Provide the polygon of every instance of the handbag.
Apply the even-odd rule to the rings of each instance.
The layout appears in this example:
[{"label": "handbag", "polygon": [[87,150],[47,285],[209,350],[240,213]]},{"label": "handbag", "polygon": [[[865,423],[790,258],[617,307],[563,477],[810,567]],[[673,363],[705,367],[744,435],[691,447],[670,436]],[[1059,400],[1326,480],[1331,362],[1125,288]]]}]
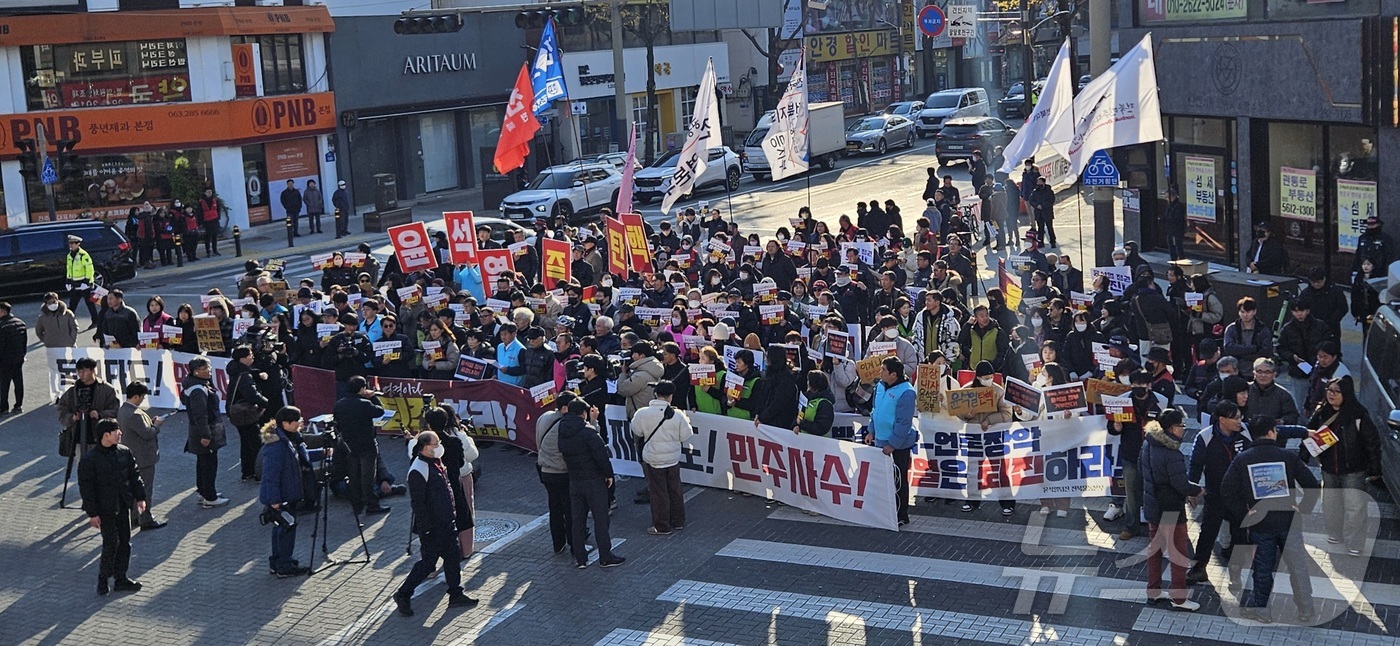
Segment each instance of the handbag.
[{"label": "handbag", "polygon": [[227,445],[226,431],[222,422],[217,421],[210,424],[210,444],[209,449],[216,450]]},{"label": "handbag", "polygon": [[[261,413],[261,409],[251,402],[241,401],[227,405],[227,417],[231,423],[239,427],[258,424]],[[236,394],[239,386],[246,373],[235,383],[232,392]]]},{"label": "handbag", "polygon": [[1140,302],[1135,301],[1135,305],[1139,316],[1143,321],[1147,327],[1149,340],[1155,345],[1171,345],[1173,338],[1172,327],[1170,323],[1162,322],[1153,323],[1148,320],[1142,311]]},{"label": "handbag", "polygon": [[73,457],[75,452],[74,431],[71,427],[63,427],[59,433],[59,448],[58,452],[59,456],[67,458]]}]

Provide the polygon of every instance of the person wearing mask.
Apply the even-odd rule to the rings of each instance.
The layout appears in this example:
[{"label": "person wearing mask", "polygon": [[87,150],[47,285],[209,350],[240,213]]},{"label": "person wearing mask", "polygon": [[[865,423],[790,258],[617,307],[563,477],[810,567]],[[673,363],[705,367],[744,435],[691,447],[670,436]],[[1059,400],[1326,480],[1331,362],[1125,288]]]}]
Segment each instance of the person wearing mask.
[{"label": "person wearing mask", "polygon": [[1047,183],[1045,177],[1038,177],[1034,188],[1027,198],[1027,204],[1033,209],[1035,229],[1040,240],[1048,238],[1050,247],[1057,247],[1057,240],[1053,225],[1054,215],[1055,194],[1053,190]]},{"label": "person wearing mask", "polygon": [[694,389],[691,384],[688,366],[683,362],[683,352],[679,344],[672,342],[661,343],[661,360],[663,367],[663,379],[675,384],[675,393],[672,399],[672,405],[681,410],[694,410]]},{"label": "person wearing mask", "polygon": [[1147,371],[1139,369],[1128,375],[1131,387],[1130,396],[1133,406],[1134,422],[1110,422],[1108,431],[1110,435],[1120,436],[1119,462],[1125,489],[1125,494],[1121,508],[1116,502],[1110,504],[1104,516],[1105,521],[1109,522],[1124,517],[1124,528],[1118,537],[1122,541],[1128,541],[1139,533],[1143,483],[1139,461],[1147,423],[1158,419],[1168,407],[1165,398],[1150,389],[1152,377]]},{"label": "person wearing mask", "polygon": [[880,318],[878,322],[880,333],[876,341],[894,343],[896,356],[905,367],[905,374],[912,374],[920,362],[921,355],[910,342],[900,335],[899,321],[894,315],[885,315]]},{"label": "person wearing mask", "polygon": [[541,483],[546,489],[550,531],[554,554],[559,554],[572,547],[571,526],[571,502],[567,464],[559,448],[559,438],[558,427],[567,411],[568,406],[578,397],[573,392],[564,391],[555,399],[554,408],[540,415],[536,425],[537,459],[537,471]]},{"label": "person wearing mask", "polygon": [[131,451],[143,483],[145,494],[146,508],[138,512],[133,510],[131,516],[131,525],[144,531],[163,528],[168,523],[156,521],[152,513],[155,466],[160,457],[158,436],[165,417],[151,418],[143,406],[150,389],[142,382],[132,382],[124,388],[126,400],[118,410],[117,421],[123,433],[123,442]]},{"label": "person wearing mask", "polygon": [[338,180],[337,188],[333,193],[331,199],[332,205],[335,210],[334,214],[337,239],[349,235],[349,219],[353,211],[347,186],[345,180]]},{"label": "person wearing mask", "polygon": [[200,214],[200,223],[204,231],[205,257],[221,256],[218,250],[218,238],[220,233],[221,201],[215,194],[212,188],[206,188],[198,203]]},{"label": "person wearing mask", "polygon": [[1161,346],[1153,346],[1144,358],[1144,369],[1152,376],[1151,389],[1166,400],[1166,406],[1172,406],[1177,390],[1177,386],[1172,373],[1173,369],[1167,349]]},{"label": "person wearing mask", "polygon": [[655,383],[653,387],[654,397],[646,407],[639,409],[631,419],[631,432],[641,440],[642,466],[649,494],[652,524],[647,531],[650,535],[665,536],[684,528],[686,521],[684,499],[680,477],[680,462],[685,442],[695,435],[696,431],[685,414],[671,404],[677,387],[673,381],[663,380]]},{"label": "person wearing mask", "polygon": [[1325,326],[1328,332],[1328,338],[1340,340],[1342,320],[1348,315],[1348,307],[1346,290],[1331,281],[1325,269],[1321,267],[1315,267],[1308,275],[1308,285],[1299,292],[1296,300],[1310,302],[1312,315]]},{"label": "person wearing mask", "polygon": [[1339,343],[1334,340],[1327,340],[1319,344],[1312,373],[1309,376],[1309,384],[1302,411],[1304,415],[1310,417],[1322,403],[1325,397],[1325,389],[1328,382],[1341,377],[1350,376],[1349,369],[1342,363],[1342,353]]},{"label": "person wearing mask", "polygon": [[96,272],[91,255],[81,247],[83,238],[70,234],[67,238],[68,253],[65,259],[65,288],[68,294],[68,309],[74,312],[79,301],[86,303],[90,318],[90,324],[87,330],[95,329],[98,321],[98,312],[96,304],[91,297],[95,282]]},{"label": "person wearing mask", "polygon": [[1229,514],[1222,484],[1226,471],[1238,455],[1251,445],[1252,439],[1250,431],[1244,424],[1242,410],[1233,402],[1221,401],[1212,409],[1212,424],[1199,432],[1193,441],[1188,473],[1188,479],[1202,488],[1204,496],[1204,510],[1198,518],[1199,532],[1195,545],[1195,562],[1186,574],[1185,582],[1191,586],[1208,580],[1207,569],[1222,524],[1228,525],[1229,543],[1221,548],[1220,559],[1229,567],[1229,584],[1231,593],[1238,593],[1240,567],[1233,564],[1231,557],[1234,546],[1246,544],[1246,532],[1241,530],[1238,518]]},{"label": "person wearing mask", "polygon": [[[1168,408],[1155,420],[1147,422],[1139,462],[1142,468],[1144,507],[1149,529],[1147,597],[1150,603],[1169,601],[1173,610],[1196,611],[1201,605],[1187,598],[1186,568],[1187,558],[1187,523],[1185,509],[1187,502],[1193,503],[1202,490],[1188,479],[1185,458],[1180,449],[1185,430],[1185,415],[1181,410]],[[1171,570],[1171,591],[1162,591],[1163,559],[1169,561]]]},{"label": "person wearing mask", "polygon": [[1277,366],[1283,368],[1276,381],[1292,398],[1295,405],[1306,400],[1309,384],[1309,377],[1313,370],[1319,345],[1331,337],[1327,324],[1313,316],[1311,300],[1301,296],[1291,303],[1291,319],[1281,327],[1274,349],[1278,360]]},{"label": "person wearing mask", "polygon": [[219,394],[212,381],[213,376],[212,365],[206,357],[196,356],[190,360],[187,366],[188,373],[181,382],[181,400],[185,407],[188,417],[188,435],[184,451],[196,455],[196,490],[200,498],[199,505],[206,509],[227,505],[229,500],[221,496],[217,489],[218,451],[227,443],[219,412]]},{"label": "person wearing mask", "polygon": [[1063,296],[1067,298],[1073,292],[1083,292],[1083,271],[1073,266],[1069,254],[1065,253],[1058,256],[1051,282],[1053,287]]},{"label": "person wearing mask", "polygon": [[259,501],[264,507],[264,518],[272,519],[272,550],[268,560],[270,573],[282,579],[310,574],[310,567],[301,566],[293,556],[295,546],[296,518],[290,511],[292,505],[301,502],[305,497],[304,487],[305,475],[312,471],[312,459],[321,460],[322,449],[308,450],[300,435],[303,424],[301,410],[293,406],[287,406],[280,409],[261,429],[261,446],[259,458],[262,465],[262,476],[259,489]]},{"label": "person wearing mask", "polygon": [[1261,223],[1255,227],[1255,240],[1244,257],[1248,260],[1247,270],[1251,273],[1273,275],[1281,275],[1286,273],[1289,262],[1288,253],[1282,244],[1272,239],[1268,223]]},{"label": "person wearing mask", "polygon": [[1299,415],[1298,410],[1292,395],[1276,383],[1277,368],[1273,360],[1262,357],[1253,362],[1254,383],[1250,386],[1248,397],[1250,418],[1265,415],[1283,424],[1297,424]]},{"label": "person wearing mask", "polygon": [[537,327],[530,327],[524,333],[525,347],[519,354],[520,365],[516,369],[523,378],[522,387],[528,389],[537,385],[553,381],[554,355],[553,351],[545,345],[545,334],[543,330]]},{"label": "person wearing mask", "polygon": [[241,480],[247,482],[255,479],[256,460],[263,444],[258,419],[263,416],[269,407],[269,401],[258,388],[257,382],[267,380],[267,374],[254,370],[253,365],[255,360],[253,349],[247,345],[241,345],[233,349],[227,369],[229,385],[228,396],[229,415],[248,410],[251,417],[235,421],[240,440],[240,462]]},{"label": "person wearing mask", "polygon": [[712,346],[702,346],[699,351],[699,363],[716,366],[715,384],[710,386],[703,386],[698,384],[691,386],[692,391],[691,399],[694,411],[718,415],[726,415],[726,398],[724,394],[724,386],[726,370],[717,350]]},{"label": "person wearing mask", "polygon": [[1216,327],[1223,318],[1224,312],[1223,305],[1216,293],[1210,278],[1204,274],[1195,274],[1190,278],[1192,285],[1192,291],[1202,295],[1202,299],[1199,309],[1190,308],[1187,313],[1187,331],[1191,339],[1199,341],[1208,336],[1214,336]]},{"label": "person wearing mask", "polygon": [[[23,320],[12,314],[12,305],[8,302],[0,301],[0,415],[22,412],[24,392],[23,371],[23,363],[28,350],[28,330]],[[12,384],[14,388],[14,405],[11,409],[9,396]]]},{"label": "person wearing mask", "polygon": [[409,469],[407,480],[413,512],[412,517],[412,531],[419,535],[421,555],[409,574],[392,597],[400,614],[405,617],[414,615],[411,600],[414,590],[436,570],[440,560],[447,585],[448,607],[472,608],[478,604],[478,600],[465,595],[461,583],[460,561],[462,557],[456,524],[458,513],[456,509],[457,500],[442,461],[446,451],[437,433],[430,430],[419,434],[413,442],[413,460]]},{"label": "person wearing mask", "polygon": [[[1300,519],[1295,514],[1311,514],[1317,500],[1318,481],[1296,454],[1279,446],[1274,420],[1266,416],[1251,420],[1251,428],[1258,441],[1240,454],[1227,470],[1222,481],[1223,496],[1229,506],[1231,515],[1242,519],[1240,524],[1248,530],[1249,543],[1255,547],[1252,564],[1253,588],[1241,604],[1240,617],[1260,623],[1270,623],[1272,619],[1267,608],[1274,584],[1274,575],[1280,557],[1289,569],[1294,602],[1297,610],[1296,624],[1307,626],[1317,622],[1311,586],[1312,561],[1305,551]],[[1266,474],[1271,482],[1265,486],[1257,484]],[[1358,546],[1365,538],[1359,535],[1354,541]]]},{"label": "person wearing mask", "polygon": [[586,569],[588,565],[585,542],[587,533],[586,523],[590,514],[594,520],[594,533],[599,556],[599,567],[610,568],[623,564],[627,558],[614,554],[609,530],[609,513],[608,488],[613,485],[614,476],[607,448],[596,425],[601,412],[581,398],[570,403],[565,414],[559,423],[559,449],[567,465],[571,502],[572,553],[577,569]]},{"label": "person wearing mask", "polygon": [[109,580],[115,578],[113,590],[135,592],[141,590],[142,584],[129,578],[128,571],[131,556],[130,517],[133,513],[144,513],[146,508],[145,487],[140,478],[138,466],[130,449],[121,444],[122,431],[116,419],[103,418],[95,426],[100,442],[85,455],[78,468],[78,483],[82,499],[82,509],[87,514],[89,524],[102,533],[102,544],[97,589],[99,596],[109,593]]},{"label": "person wearing mask", "polygon": [[884,454],[891,457],[896,468],[897,522],[902,527],[910,522],[908,511],[908,473],[911,461],[911,449],[918,439],[918,432],[914,425],[916,392],[905,376],[905,367],[897,357],[886,357],[881,363],[873,400],[874,404],[871,415],[871,431],[866,434],[865,443],[881,448]]},{"label": "person wearing mask", "polygon": [[[995,370],[991,362],[986,360],[980,360],[974,367],[975,379],[971,386],[992,389],[995,407],[992,412],[967,414],[960,418],[964,423],[977,424],[985,431],[992,425],[1007,423],[1014,421],[1013,405],[1006,400],[1004,387],[996,383],[993,377]],[[1010,516],[1014,513],[1015,501],[1010,499],[998,500],[1003,516]],[[962,512],[972,512],[981,508],[981,499],[966,500],[961,507]]]},{"label": "person wearing mask", "polygon": [[62,301],[54,291],[44,294],[43,303],[34,330],[36,338],[47,348],[60,347],[76,347],[78,329],[74,313]]},{"label": "person wearing mask", "polygon": [[1258,310],[1257,302],[1251,297],[1241,297],[1237,303],[1238,320],[1228,325],[1225,330],[1223,340],[1223,351],[1225,355],[1237,357],[1243,365],[1252,366],[1255,360],[1262,357],[1272,357],[1274,353],[1274,343],[1272,329],[1267,323],[1257,320]]},{"label": "person wearing mask", "polygon": [[336,401],[333,412],[336,425],[350,454],[344,458],[348,460],[350,485],[348,491],[355,514],[365,513],[375,515],[388,512],[390,508],[380,504],[377,493],[376,473],[379,456],[375,421],[384,415],[385,410],[378,402],[378,393],[373,390],[362,375],[353,375],[348,382],[349,394]]},{"label": "person wearing mask", "polygon": [[1337,442],[1326,449],[1316,457],[1322,471],[1323,502],[1325,522],[1329,544],[1344,544],[1350,556],[1361,556],[1367,536],[1367,480],[1381,474],[1381,453],[1379,435],[1369,413],[1356,397],[1354,381],[1348,376],[1334,379],[1326,384],[1323,401],[1306,426],[1314,432],[1326,426],[1336,436]]},{"label": "person wearing mask", "polygon": [[1004,330],[991,316],[989,308],[984,305],[977,305],[973,311],[973,318],[967,326],[963,327],[959,337],[959,344],[961,348],[961,356],[966,358],[966,365],[976,366],[985,360],[992,368],[992,372],[996,372],[997,366],[1005,366],[1010,345],[1008,328]]}]

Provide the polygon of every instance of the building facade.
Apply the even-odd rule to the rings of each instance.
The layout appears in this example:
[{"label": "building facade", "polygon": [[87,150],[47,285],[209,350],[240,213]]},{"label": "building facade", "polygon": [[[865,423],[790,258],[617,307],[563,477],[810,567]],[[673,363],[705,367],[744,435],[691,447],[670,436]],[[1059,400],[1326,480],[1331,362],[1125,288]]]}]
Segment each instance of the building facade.
[{"label": "building facade", "polygon": [[[6,226],[80,217],[119,219],[146,201],[159,208],[178,198],[190,203],[211,186],[227,206],[229,225],[261,224],[285,217],[275,196],[290,178],[301,189],[309,178],[328,188],[336,184],[331,136],[336,126],[335,98],[329,88],[324,37],[334,29],[329,13],[321,6],[181,8],[177,2],[151,4],[152,11],[126,10],[93,2],[90,11],[0,16],[0,68],[8,82],[0,86],[0,202]],[[72,154],[52,185],[53,209],[51,216],[41,169],[22,169],[19,146],[37,141],[41,125],[51,157],[61,141],[72,146]]]},{"label": "building facade", "polygon": [[1199,4],[1133,0],[1119,14],[1131,17],[1133,27],[1120,34],[1122,44],[1136,43],[1149,29],[1153,35],[1166,142],[1114,152],[1141,215],[1126,228],[1138,227],[1146,247],[1166,246],[1159,224],[1167,188],[1176,187],[1186,204],[1190,225],[1185,247],[1189,257],[1247,267],[1255,227],[1263,224],[1290,254],[1289,274],[1304,275],[1311,267],[1324,266],[1335,279],[1349,281],[1356,238],[1367,215],[1385,216],[1385,206],[1400,202],[1400,192],[1377,179],[1400,164],[1400,105],[1394,94],[1396,59],[1393,47],[1400,39],[1396,4],[1365,0],[1307,3],[1288,0]]}]

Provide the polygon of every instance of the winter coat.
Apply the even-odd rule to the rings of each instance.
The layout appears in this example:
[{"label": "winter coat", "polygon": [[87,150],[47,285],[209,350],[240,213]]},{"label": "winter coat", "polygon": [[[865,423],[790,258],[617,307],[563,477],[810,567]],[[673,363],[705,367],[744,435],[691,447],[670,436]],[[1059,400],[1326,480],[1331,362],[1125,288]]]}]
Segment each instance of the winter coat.
[{"label": "winter coat", "polygon": [[796,375],[790,370],[783,370],[774,375],[773,371],[766,372],[762,381],[762,391],[756,416],[760,423],[785,429],[790,429],[796,424],[799,413],[798,400],[801,391]]},{"label": "winter coat", "polygon": [[595,426],[587,422],[579,415],[565,414],[556,431],[559,435],[558,442],[559,450],[567,464],[570,481],[594,481],[614,476],[607,447]]},{"label": "winter coat", "polygon": [[537,348],[526,347],[520,354],[520,369],[524,379],[522,386],[527,389],[543,383],[552,382],[554,375],[554,353],[546,346],[541,345]]},{"label": "winter coat", "polygon": [[568,472],[567,464],[559,448],[559,425],[565,414],[558,410],[552,410],[542,414],[537,422],[536,428],[537,458],[537,467],[542,473],[559,474],[564,474]]},{"label": "winter coat", "polygon": [[1181,441],[1173,437],[1158,425],[1154,425],[1143,444],[1138,462],[1143,481],[1143,509],[1148,522],[1154,524],[1162,522],[1164,515],[1175,511],[1177,522],[1185,522],[1184,514],[1186,498],[1201,494],[1201,488],[1188,480],[1186,458],[1180,451]]},{"label": "winter coat", "polygon": [[[87,410],[98,412],[98,419],[116,417],[121,404],[115,389],[107,383],[97,380],[92,385],[91,407]],[[78,424],[72,420],[74,414],[85,412],[78,408],[78,392],[80,384],[76,383],[61,394],[55,405],[60,425],[66,428],[76,427]],[[81,444],[96,444],[100,438],[94,434],[89,437],[75,437],[75,442]],[[92,420],[88,427],[90,434],[94,429],[96,420]]]},{"label": "winter coat", "polygon": [[[216,452],[225,444],[221,439],[224,434],[215,432],[215,427],[221,424],[219,410],[219,394],[209,380],[197,378],[193,373],[186,375],[181,384],[181,401],[186,406],[189,425],[185,452],[197,454],[207,454]],[[204,439],[211,440],[208,446],[201,444]]]},{"label": "winter coat", "polygon": [[962,355],[959,339],[961,332],[961,327],[951,309],[941,307],[937,315],[924,308],[915,314],[915,323],[913,329],[913,344],[917,355],[921,360],[928,357],[933,350],[941,350],[951,364],[957,364]]},{"label": "winter coat", "polygon": [[432,375],[425,378],[442,379],[451,379],[458,366],[460,358],[460,349],[457,344],[444,335],[440,340],[442,355],[441,359],[433,360],[425,352],[421,365],[422,369]]},{"label": "winter coat", "polygon": [[1202,312],[1189,311],[1188,330],[1189,334],[1195,337],[1211,334],[1213,329],[1223,318],[1223,305],[1212,287],[1203,293]]},{"label": "winter coat", "polygon": [[119,426],[123,432],[123,443],[130,449],[139,468],[153,467],[159,460],[159,428],[153,425],[151,418],[146,411],[125,401],[118,410],[117,419]]},{"label": "winter coat", "polygon": [[273,422],[260,431],[262,443],[258,459],[261,465],[261,479],[259,487],[259,502],[264,505],[280,504],[303,500],[303,469],[310,469],[312,458],[319,459],[320,449],[309,452],[305,445],[294,441]]},{"label": "winter coat", "polygon": [[1121,460],[1136,461],[1141,453],[1145,433],[1144,428],[1148,422],[1156,419],[1167,406],[1165,398],[1156,392],[1149,391],[1143,399],[1131,395],[1135,418],[1135,422],[1121,422],[1121,429],[1115,431],[1111,422],[1108,429],[1109,435],[1121,435],[1119,456]]},{"label": "winter coat", "polygon": [[1280,361],[1280,366],[1287,370],[1288,375],[1296,379],[1304,379],[1308,376],[1297,365],[1298,360],[1312,365],[1316,362],[1317,346],[1331,336],[1328,324],[1310,315],[1301,321],[1290,319],[1281,329],[1274,348]]},{"label": "winter coat", "polygon": [[322,192],[318,187],[307,187],[302,194],[302,198],[308,215],[316,215],[325,213],[324,198]]},{"label": "winter coat", "polygon": [[1236,456],[1252,445],[1252,439],[1247,429],[1242,429],[1227,436],[1219,430],[1218,426],[1213,424],[1209,427],[1201,429],[1194,438],[1188,474],[1190,481],[1204,489],[1208,501],[1213,502],[1220,501],[1223,493],[1221,485],[1225,472]]},{"label": "winter coat", "polygon": [[237,361],[229,361],[227,369],[229,388],[229,403],[251,403],[258,408],[265,411],[269,405],[269,401],[260,391],[257,386],[257,375],[252,369]]},{"label": "winter coat", "polygon": [[1249,386],[1248,405],[1250,416],[1263,415],[1276,420],[1283,424],[1298,424],[1299,414],[1296,405],[1291,394],[1276,383],[1264,388],[1260,387],[1257,382]]},{"label": "winter coat", "polygon": [[287,187],[279,195],[279,202],[283,207],[287,216],[295,218],[300,215],[302,208],[302,196],[301,192],[291,187]]},{"label": "winter coat", "polygon": [[12,314],[7,314],[0,318],[0,364],[12,367],[18,366],[23,363],[27,352],[28,338],[28,330],[23,320]]},{"label": "winter coat", "polygon": [[625,398],[627,414],[630,419],[637,411],[649,404],[654,397],[653,389],[649,384],[662,380],[664,376],[664,367],[656,357],[643,357],[632,362],[630,369],[618,379],[616,389],[618,395]]},{"label": "winter coat", "polygon": [[457,516],[456,497],[447,473],[440,460],[416,456],[409,469],[407,480],[412,510],[412,531],[422,536],[436,531],[455,535],[457,530],[456,521]]},{"label": "winter coat", "polygon": [[136,348],[138,344],[138,334],[141,330],[140,318],[134,309],[124,305],[116,309],[107,309],[100,314],[98,324],[98,332],[103,336],[111,336],[123,348]]},{"label": "winter coat", "polygon": [[67,307],[65,303],[58,301],[59,307],[57,311],[51,311],[46,307],[41,307],[40,313],[34,329],[37,338],[46,348],[61,347],[75,347],[78,335],[78,329],[75,315]]},{"label": "winter coat", "polygon": [[[695,430],[685,413],[661,399],[653,399],[632,417],[630,427],[633,435],[643,441],[642,459],[648,465],[657,469],[667,468],[678,464],[682,454],[683,443],[695,435]],[[665,418],[667,409],[674,411],[669,420]]]},{"label": "winter coat", "polygon": [[[1294,506],[1303,513],[1312,513],[1320,491],[1319,482],[1298,456],[1272,442],[1260,442],[1239,455],[1226,472],[1222,482],[1223,497],[1229,517],[1242,520],[1252,508],[1264,515],[1256,522],[1250,522],[1249,527],[1257,531],[1273,533],[1284,533],[1295,527]],[[1280,463],[1284,465],[1289,492],[1288,496],[1267,498],[1262,500],[1255,500],[1251,466],[1266,463]],[[1302,500],[1298,501],[1297,492],[1302,489]]]},{"label": "winter coat", "polygon": [[1266,323],[1256,318],[1253,329],[1249,331],[1244,330],[1239,320],[1226,327],[1224,334],[1222,349],[1224,355],[1237,357],[1243,370],[1247,366],[1252,366],[1254,360],[1260,357],[1273,357],[1273,335],[1271,327]]},{"label": "winter coat", "polygon": [[78,484],[84,512],[90,517],[121,514],[133,508],[136,502],[145,500],[144,485],[138,472],[138,466],[129,448],[118,444],[109,447],[99,445],[90,450],[81,460],[78,470]]},{"label": "winter coat", "polygon": [[723,393],[726,374],[724,367],[721,363],[716,370],[716,385],[704,387],[698,385],[692,386],[693,393],[694,411],[719,415],[724,415],[727,401]]},{"label": "winter coat", "polygon": [[1324,473],[1339,475],[1362,472],[1378,476],[1381,472],[1381,448],[1378,432],[1367,411],[1359,406],[1344,406],[1340,413],[1325,403],[1314,414],[1308,423],[1308,429],[1317,430],[1325,425],[1337,435],[1338,442],[1316,457]]},{"label": "winter coat", "polygon": [[974,322],[964,327],[959,336],[959,343],[962,349],[962,355],[966,360],[964,365],[974,368],[981,361],[985,360],[992,363],[994,370],[1001,370],[1004,366],[1009,347],[1008,333],[1001,328],[996,321],[991,320],[985,328],[979,326]]},{"label": "winter coat", "polygon": [[834,424],[835,405],[836,397],[829,388],[820,392],[810,392],[804,393],[808,403],[799,411],[798,425],[803,433],[824,436],[829,436]]},{"label": "winter coat", "polygon": [[874,394],[872,412],[870,417],[875,446],[880,447],[890,446],[895,449],[906,449],[911,447],[917,442],[918,432],[913,422],[917,414],[915,410],[916,391],[908,381],[902,381],[892,386],[888,386],[881,381],[877,383]]}]

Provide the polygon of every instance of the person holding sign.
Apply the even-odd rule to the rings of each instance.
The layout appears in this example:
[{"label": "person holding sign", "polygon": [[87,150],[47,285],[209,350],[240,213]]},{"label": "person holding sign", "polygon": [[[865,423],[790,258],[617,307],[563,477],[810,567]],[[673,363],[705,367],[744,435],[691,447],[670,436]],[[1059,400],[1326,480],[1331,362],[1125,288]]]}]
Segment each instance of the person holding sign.
[{"label": "person holding sign", "polygon": [[[1012,405],[1006,401],[1004,388],[992,379],[995,371],[991,362],[983,360],[975,365],[975,379],[971,387],[992,389],[994,406],[990,412],[964,414],[959,417],[966,423],[979,424],[984,432],[993,424],[1009,423],[1014,420]],[[998,500],[1004,517],[1014,514],[1015,500]],[[960,507],[962,512],[971,512],[980,508],[981,500],[969,500]]]},{"label": "person holding sign", "polygon": [[[1288,567],[1297,614],[1296,623],[1307,626],[1316,622],[1311,584],[1311,562],[1305,550],[1297,513],[1310,514],[1317,500],[1318,481],[1296,454],[1278,445],[1274,420],[1266,417],[1251,419],[1251,428],[1258,441],[1236,458],[1225,473],[1222,483],[1224,497],[1233,516],[1244,519],[1241,524],[1248,528],[1250,542],[1255,548],[1252,564],[1253,588],[1241,604],[1240,617],[1261,623],[1271,623],[1267,609],[1274,582],[1274,574],[1280,556]],[[1361,527],[1353,534],[1348,534],[1348,541],[1353,545],[1361,546],[1366,537]],[[1348,551],[1354,556],[1360,554],[1360,549]],[[1329,504],[1323,508],[1330,512],[1334,506]]]},{"label": "person holding sign", "polygon": [[1228,523],[1229,545],[1221,548],[1220,558],[1229,568],[1229,584],[1231,592],[1238,592],[1240,567],[1231,563],[1233,547],[1247,543],[1247,534],[1239,528],[1239,518],[1228,515],[1222,485],[1226,471],[1238,455],[1251,445],[1252,439],[1250,430],[1244,427],[1242,410],[1234,402],[1220,401],[1210,412],[1213,416],[1211,425],[1200,430],[1194,439],[1187,477],[1204,488],[1204,510],[1197,518],[1200,526],[1195,550],[1196,560],[1186,575],[1186,582],[1191,585],[1206,581],[1208,577],[1206,570],[1222,524]]},{"label": "person holding sign", "polygon": [[918,430],[913,426],[916,413],[916,392],[905,376],[904,367],[898,357],[886,357],[882,362],[875,390],[870,430],[864,439],[867,444],[881,448],[884,454],[891,457],[896,468],[896,496],[898,525],[902,526],[909,523],[908,504],[909,495],[908,472],[911,461],[911,449],[918,440]]},{"label": "person holding sign", "polygon": [[1119,540],[1128,541],[1139,533],[1143,481],[1138,460],[1142,446],[1146,423],[1157,419],[1168,406],[1164,396],[1151,390],[1152,376],[1144,370],[1138,369],[1129,374],[1135,422],[1109,422],[1108,434],[1120,436],[1119,464],[1124,482],[1125,494],[1122,508],[1111,502],[1104,516],[1105,522],[1124,517],[1124,529],[1119,535]]},{"label": "person holding sign", "polygon": [[450,329],[439,319],[433,321],[429,327],[428,336],[422,346],[424,351],[421,364],[422,378],[452,380],[460,358],[460,350]]},{"label": "person holding sign", "polygon": [[699,412],[721,415],[726,414],[727,399],[724,393],[724,386],[727,373],[716,348],[712,346],[702,346],[699,351],[699,365],[712,367],[705,371],[712,374],[702,377],[695,376],[696,371],[691,371],[694,409]]},{"label": "person holding sign", "polygon": [[761,388],[761,378],[754,366],[753,350],[741,349],[734,355],[734,369],[727,382],[742,381],[742,387],[736,390],[726,387],[727,416],[740,419],[753,419],[761,404],[755,399]]},{"label": "person holding sign", "polygon": [[1367,479],[1381,474],[1381,456],[1379,436],[1368,412],[1356,398],[1353,379],[1348,376],[1335,379],[1326,385],[1324,401],[1309,421],[1308,428],[1315,432],[1327,427],[1338,440],[1325,449],[1316,457],[1322,469],[1323,502],[1329,543],[1338,544],[1345,542],[1349,555],[1360,556],[1367,537]]}]

